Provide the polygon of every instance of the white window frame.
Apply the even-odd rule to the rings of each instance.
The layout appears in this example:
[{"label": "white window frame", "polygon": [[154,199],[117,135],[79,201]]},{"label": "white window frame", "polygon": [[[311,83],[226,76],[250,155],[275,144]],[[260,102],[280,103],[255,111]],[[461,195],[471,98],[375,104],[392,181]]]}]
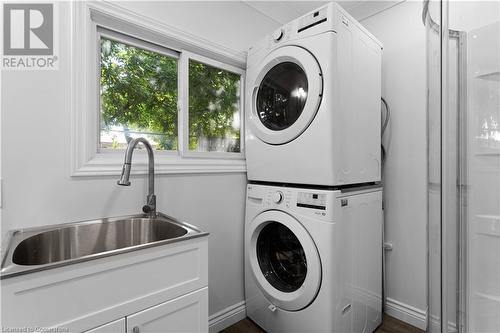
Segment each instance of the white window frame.
[{"label": "white window frame", "polygon": [[[108,2],[72,2],[73,27],[71,63],[72,69],[72,82],[71,151],[72,155],[71,168],[71,177],[120,175],[125,151],[106,149],[98,149],[100,130],[99,120],[100,114],[100,35],[134,46],[144,48],[170,56],[178,55],[178,151],[155,151],[155,172],[159,174],[198,173],[219,173],[246,172],[246,163],[244,157],[244,89],[246,58],[246,53],[231,50],[168,26],[162,22],[130,12],[116,4]],[[189,151],[186,128],[188,130],[188,72],[189,58],[198,61],[236,73],[241,75],[240,114],[240,152],[199,152]],[[145,151],[139,150],[134,153],[132,174],[147,174],[147,157]]]}]

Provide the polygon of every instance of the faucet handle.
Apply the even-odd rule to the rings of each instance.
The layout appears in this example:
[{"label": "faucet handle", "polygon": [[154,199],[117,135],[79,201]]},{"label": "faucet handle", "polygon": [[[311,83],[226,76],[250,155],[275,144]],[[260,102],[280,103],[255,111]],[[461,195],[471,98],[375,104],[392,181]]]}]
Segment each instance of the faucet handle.
[{"label": "faucet handle", "polygon": [[156,216],[156,196],[153,194],[149,194],[147,197],[147,203],[142,208],[144,213],[149,214],[152,216]]}]

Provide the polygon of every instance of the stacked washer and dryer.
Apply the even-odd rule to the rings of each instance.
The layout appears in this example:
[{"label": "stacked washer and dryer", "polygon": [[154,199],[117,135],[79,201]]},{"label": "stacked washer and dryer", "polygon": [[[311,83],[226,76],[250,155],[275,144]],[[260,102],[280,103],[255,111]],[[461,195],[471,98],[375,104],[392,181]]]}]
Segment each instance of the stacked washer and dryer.
[{"label": "stacked washer and dryer", "polygon": [[248,51],[246,88],[246,153],[248,178],[245,231],[245,285],[247,316],[268,332],[327,332],[350,333],[373,332],[382,320],[382,206],[380,137],[381,43],[338,5],[330,3],[285,25],[259,42]]}]

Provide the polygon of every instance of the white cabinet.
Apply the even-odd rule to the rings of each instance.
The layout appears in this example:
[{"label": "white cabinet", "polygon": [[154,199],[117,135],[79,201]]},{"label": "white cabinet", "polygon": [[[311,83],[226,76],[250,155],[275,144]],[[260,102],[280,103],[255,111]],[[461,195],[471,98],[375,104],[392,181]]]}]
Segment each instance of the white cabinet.
[{"label": "white cabinet", "polygon": [[121,318],[112,322],[102,325],[90,330],[89,330],[84,333],[110,333],[125,332],[126,328],[126,322],[125,318]]},{"label": "white cabinet", "polygon": [[208,237],[204,236],[178,242],[56,268],[8,278],[0,280],[2,293],[0,309],[3,327],[35,327],[63,329],[68,332],[90,332],[95,333],[132,331],[133,327],[138,326],[141,332],[208,332],[208,326]]},{"label": "white cabinet", "polygon": [[146,333],[169,332],[181,333],[182,332],[190,333],[207,332],[208,314],[208,287],[202,289],[150,308],[127,317],[127,333]]}]

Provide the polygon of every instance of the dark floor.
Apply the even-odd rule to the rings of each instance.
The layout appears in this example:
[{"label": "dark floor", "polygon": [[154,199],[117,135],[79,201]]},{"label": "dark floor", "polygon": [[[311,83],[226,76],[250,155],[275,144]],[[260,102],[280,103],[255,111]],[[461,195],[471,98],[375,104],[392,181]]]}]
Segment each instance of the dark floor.
[{"label": "dark floor", "polygon": [[384,315],[383,323],[375,333],[424,333],[424,331],[392,317]]},{"label": "dark floor", "polygon": [[[384,315],[383,323],[379,329],[374,333],[424,333],[424,331],[405,323],[390,316]],[[266,333],[263,330],[249,319],[246,318],[220,332],[221,333]]]}]

